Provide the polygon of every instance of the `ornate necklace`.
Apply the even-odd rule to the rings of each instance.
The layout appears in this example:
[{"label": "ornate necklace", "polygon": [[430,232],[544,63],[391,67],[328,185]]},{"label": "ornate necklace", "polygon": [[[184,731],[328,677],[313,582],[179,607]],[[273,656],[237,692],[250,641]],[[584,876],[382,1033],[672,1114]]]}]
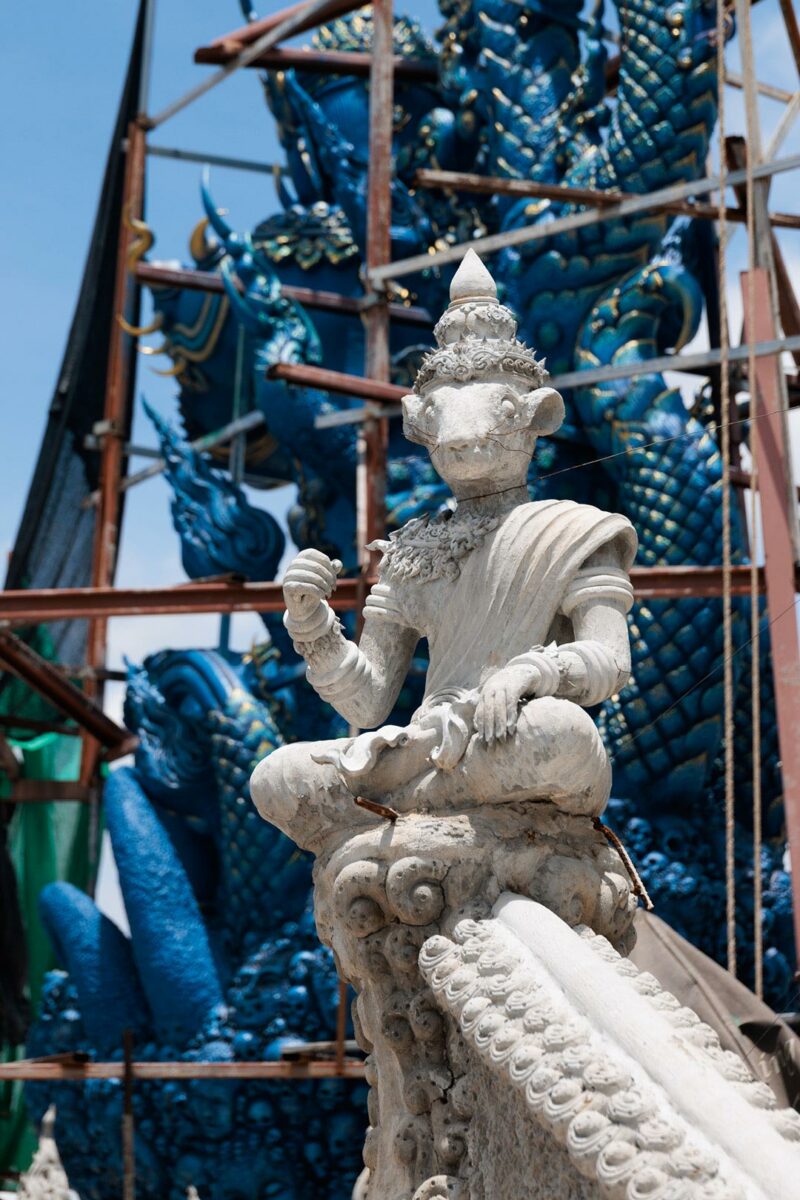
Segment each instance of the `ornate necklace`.
[{"label": "ornate necklace", "polygon": [[453,581],[459,577],[461,560],[482,544],[487,535],[499,525],[499,517],[456,513],[452,516],[448,513],[432,519],[427,515],[410,521],[399,530],[391,534],[387,541],[380,540],[373,543],[367,548],[381,551],[383,555],[380,571],[382,577],[388,581],[401,581],[412,579],[424,583],[443,578]]}]

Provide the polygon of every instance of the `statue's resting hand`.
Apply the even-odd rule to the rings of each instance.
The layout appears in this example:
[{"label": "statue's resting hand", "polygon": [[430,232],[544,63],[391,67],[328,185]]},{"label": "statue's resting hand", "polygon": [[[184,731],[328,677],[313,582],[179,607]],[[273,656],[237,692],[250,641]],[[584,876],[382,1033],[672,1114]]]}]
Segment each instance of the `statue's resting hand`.
[{"label": "statue's resting hand", "polygon": [[533,697],[541,675],[534,665],[516,664],[502,668],[491,675],[482,686],[474,715],[474,729],[487,745],[514,735],[516,731],[521,700]]},{"label": "statue's resting hand", "polygon": [[291,618],[301,621],[309,617],[323,600],[327,600],[336,587],[337,576],[342,567],[340,560],[332,560],[322,552],[311,548],[302,551],[296,556],[287,569],[283,581],[283,592],[287,610]]}]

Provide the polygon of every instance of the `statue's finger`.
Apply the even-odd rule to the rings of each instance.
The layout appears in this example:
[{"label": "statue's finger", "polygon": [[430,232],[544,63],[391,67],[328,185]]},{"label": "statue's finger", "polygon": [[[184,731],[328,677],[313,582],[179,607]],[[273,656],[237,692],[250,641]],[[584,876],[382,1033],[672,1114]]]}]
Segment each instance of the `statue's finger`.
[{"label": "statue's finger", "polygon": [[506,722],[508,733],[512,735],[515,733],[517,723],[519,707],[519,698],[511,691],[509,691],[506,698],[507,702],[507,707]]},{"label": "statue's finger", "polygon": [[508,727],[508,709],[507,694],[505,689],[499,689],[497,696],[496,719],[496,738],[503,742],[506,738]]},{"label": "statue's finger", "polygon": [[498,732],[498,699],[496,691],[492,691],[487,706],[487,719],[488,733],[487,742],[494,742]]},{"label": "statue's finger", "polygon": [[308,548],[299,552],[294,561],[302,560],[306,562],[315,562],[323,566],[328,567],[331,563],[330,557],[323,552],[312,548]]},{"label": "statue's finger", "polygon": [[324,575],[313,567],[305,568],[297,566],[292,566],[287,573],[284,580],[284,586],[301,584],[313,589],[324,591],[329,587],[329,576]]}]

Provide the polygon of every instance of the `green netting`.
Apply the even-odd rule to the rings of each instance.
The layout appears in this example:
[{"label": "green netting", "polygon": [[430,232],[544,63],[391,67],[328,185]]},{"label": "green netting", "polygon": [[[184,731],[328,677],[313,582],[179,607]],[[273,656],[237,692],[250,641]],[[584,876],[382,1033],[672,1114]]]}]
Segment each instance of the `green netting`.
[{"label": "green netting", "polygon": [[[86,804],[69,801],[39,804],[20,804],[15,809],[8,832],[9,851],[17,878],[20,905],[26,934],[29,962],[29,987],[32,1011],[37,1011],[44,974],[56,965],[51,945],[39,918],[37,897],[45,885],[56,880],[67,880],[82,888],[88,885],[92,866],[89,853],[89,810]],[[78,779],[80,760],[80,742],[78,738],[46,734],[27,740],[12,740],[11,745],[22,750],[24,778],[68,781]],[[21,1084],[0,1083],[0,1170],[24,1170],[29,1164],[38,1139],[27,1120]],[[0,1046],[0,1062],[24,1057],[24,1047]],[[0,791],[7,796],[9,786],[7,780],[0,780]]]}]

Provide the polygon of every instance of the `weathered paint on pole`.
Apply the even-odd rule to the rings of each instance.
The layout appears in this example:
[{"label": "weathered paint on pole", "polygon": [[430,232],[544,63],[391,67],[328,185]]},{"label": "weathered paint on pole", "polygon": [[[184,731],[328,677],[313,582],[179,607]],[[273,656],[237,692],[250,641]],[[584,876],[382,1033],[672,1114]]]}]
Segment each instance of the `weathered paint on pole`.
[{"label": "weathered paint on pole", "polygon": [[[57,620],[217,612],[284,612],[284,601],[280,582],[250,583],[234,580],[215,580],[152,588],[121,588],[27,589],[0,591],[0,621],[19,626]],[[629,574],[638,600],[714,597],[721,595],[722,583],[720,566],[680,566],[634,567]],[[347,578],[339,581],[329,603],[335,611],[348,611],[359,607],[359,590],[362,580]],[[749,566],[734,566],[732,570],[732,595],[749,595]],[[369,575],[365,581],[370,586],[376,579]]]},{"label": "weathered paint on pole", "polygon": [[[129,383],[135,367],[135,341],[115,320],[118,315],[135,325],[138,314],[138,284],[129,271],[128,258],[136,233],[131,224],[142,217],[144,201],[145,157],[145,132],[136,120],[128,125],[126,157],[113,303],[114,322],[112,326],[101,437],[100,492],[94,532],[92,572],[92,586],[103,587],[113,584],[117,557],[121,500],[120,486],[124,464],[124,447],[128,416]],[[107,622],[101,617],[90,625],[87,652],[88,666],[96,668],[104,667],[107,641]],[[87,785],[95,773],[99,756],[99,744],[87,736],[83,740],[80,780]],[[102,703],[102,686],[96,678],[89,677],[86,681],[86,694]]]},{"label": "weathered paint on pole", "polygon": [[[765,576],[783,789],[783,799],[792,868],[793,909],[796,950],[800,948],[800,643],[798,639],[796,604],[796,575],[794,557],[794,512],[789,510],[786,499],[791,482],[790,465],[785,429],[785,416],[780,407],[780,360],[777,356],[756,360],[756,381],[751,381],[751,406],[760,416],[756,447],[765,561]],[[746,337],[774,338],[776,332],[768,274],[764,268],[755,268],[752,284],[755,290],[755,329],[749,329],[747,296],[750,283],[748,272],[742,274]]]},{"label": "weathered paint on pole", "polygon": [[[393,0],[372,0],[373,38],[370,63],[369,148],[366,265],[367,273],[391,261],[391,196],[395,66],[393,38]],[[388,425],[386,418],[371,418],[364,423],[358,469],[358,544],[363,571],[367,572],[374,563],[375,555],[366,551],[366,545],[383,536],[385,525],[385,486]],[[365,327],[365,377],[386,386],[390,379],[390,317],[387,297],[380,293],[362,315]]]},{"label": "weathered paint on pole", "polygon": [[[536,198],[592,207],[605,207],[632,199],[634,194],[610,189],[605,191],[587,188],[472,173],[423,168],[417,171],[415,181],[416,186],[495,195],[505,195]],[[714,220],[719,219],[719,206],[680,200],[664,201],[657,210],[674,215],[688,215],[699,219]],[[770,214],[771,223],[777,227],[800,228],[800,215],[775,212]],[[729,206],[725,209],[727,220],[738,223],[746,223],[746,214],[741,207]]]}]

